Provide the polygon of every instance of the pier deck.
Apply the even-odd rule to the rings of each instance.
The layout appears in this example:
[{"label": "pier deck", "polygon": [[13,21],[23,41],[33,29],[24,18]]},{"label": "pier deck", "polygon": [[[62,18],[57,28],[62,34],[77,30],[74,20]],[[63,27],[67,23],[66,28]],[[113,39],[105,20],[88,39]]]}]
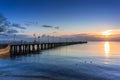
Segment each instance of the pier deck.
[{"label": "pier deck", "polygon": [[49,43],[41,43],[37,42],[31,43],[33,42],[19,43],[9,43],[8,45],[10,48],[9,52],[10,50],[10,55],[20,55],[29,53],[38,52],[40,51],[49,49],[58,47],[63,46],[71,45],[75,44],[79,44],[88,43],[86,41],[82,41],[80,42],[63,42]]}]

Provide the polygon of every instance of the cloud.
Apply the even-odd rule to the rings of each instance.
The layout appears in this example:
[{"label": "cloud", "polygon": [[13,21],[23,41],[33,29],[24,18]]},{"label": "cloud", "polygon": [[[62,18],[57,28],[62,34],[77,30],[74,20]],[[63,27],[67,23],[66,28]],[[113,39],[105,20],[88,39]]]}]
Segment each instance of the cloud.
[{"label": "cloud", "polygon": [[42,27],[47,28],[59,29],[59,26],[53,27],[55,26],[47,25],[42,25]]},{"label": "cloud", "polygon": [[[6,17],[0,13],[0,40],[7,40],[12,39],[14,34],[18,35],[17,38],[20,39],[25,38],[29,38],[27,35],[23,34],[21,35],[16,33],[24,33],[24,32],[26,29],[26,27],[20,25],[22,24],[17,23],[13,23],[8,21]],[[27,25],[26,24],[26,26],[27,26]]]},{"label": "cloud", "polygon": [[3,27],[0,27],[0,33],[5,32],[7,30]]},{"label": "cloud", "polygon": [[46,37],[48,35],[44,34],[40,37]]},{"label": "cloud", "polygon": [[49,28],[53,28],[53,26],[49,25],[42,25],[42,27]]},{"label": "cloud", "polygon": [[38,22],[28,22],[28,24],[37,25],[38,25]]},{"label": "cloud", "polygon": [[58,29],[59,29],[59,26],[57,26],[53,28]]},{"label": "cloud", "polygon": [[7,21],[7,18],[0,13],[0,34],[2,34],[2,35],[7,33],[8,34],[19,33],[18,29],[21,30],[19,29],[24,30],[26,29],[26,28],[17,23],[13,23],[13,25],[11,22]]},{"label": "cloud", "polygon": [[[31,41],[35,39],[31,37],[31,36],[23,34],[16,34],[15,33],[16,37],[15,36],[16,40],[24,40]],[[2,36],[0,33],[0,40],[8,41],[9,40],[13,40],[14,36],[14,34],[8,34],[10,35],[6,34],[2,34]]]},{"label": "cloud", "polygon": [[38,26],[39,25],[38,22],[26,22],[24,25],[28,27],[31,26]]},{"label": "cloud", "polygon": [[28,27],[31,25],[27,23],[25,25]]},{"label": "cloud", "polygon": [[14,29],[10,29],[6,32],[9,34],[19,33],[19,31]]},{"label": "cloud", "polygon": [[12,27],[15,27],[21,29],[27,29],[19,24],[14,23],[13,25],[12,23]]},{"label": "cloud", "polygon": [[9,26],[9,23],[5,17],[0,13],[0,33],[2,33],[6,31]]}]

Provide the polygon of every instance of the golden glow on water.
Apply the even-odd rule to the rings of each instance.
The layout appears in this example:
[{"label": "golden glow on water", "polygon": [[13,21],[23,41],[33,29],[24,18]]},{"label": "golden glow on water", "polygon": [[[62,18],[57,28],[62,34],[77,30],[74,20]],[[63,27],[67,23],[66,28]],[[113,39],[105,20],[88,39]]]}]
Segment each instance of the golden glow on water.
[{"label": "golden glow on water", "polygon": [[110,54],[110,43],[109,42],[105,42],[104,45],[104,49],[105,57],[108,58]]}]

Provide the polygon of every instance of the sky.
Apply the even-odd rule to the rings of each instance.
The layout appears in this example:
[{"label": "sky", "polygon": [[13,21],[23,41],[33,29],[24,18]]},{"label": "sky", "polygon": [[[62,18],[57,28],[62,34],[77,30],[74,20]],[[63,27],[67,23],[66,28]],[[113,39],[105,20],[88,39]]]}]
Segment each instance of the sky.
[{"label": "sky", "polygon": [[[10,28],[9,34],[10,32],[28,35],[36,34],[39,35],[43,34],[54,35],[55,32],[57,36],[58,35],[64,35],[83,34],[96,34],[106,30],[120,30],[120,23],[119,25],[120,19],[120,0],[0,0],[0,13],[4,15],[11,24],[12,28]],[[15,29],[18,28],[20,29]]]}]

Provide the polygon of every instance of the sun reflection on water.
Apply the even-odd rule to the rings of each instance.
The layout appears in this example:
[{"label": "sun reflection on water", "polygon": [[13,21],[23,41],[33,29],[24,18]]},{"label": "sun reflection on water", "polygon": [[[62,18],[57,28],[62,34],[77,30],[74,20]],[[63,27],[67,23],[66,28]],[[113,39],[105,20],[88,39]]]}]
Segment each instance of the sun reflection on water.
[{"label": "sun reflection on water", "polygon": [[104,45],[104,50],[106,59],[107,58],[110,56],[110,43],[109,42],[105,42]]}]

